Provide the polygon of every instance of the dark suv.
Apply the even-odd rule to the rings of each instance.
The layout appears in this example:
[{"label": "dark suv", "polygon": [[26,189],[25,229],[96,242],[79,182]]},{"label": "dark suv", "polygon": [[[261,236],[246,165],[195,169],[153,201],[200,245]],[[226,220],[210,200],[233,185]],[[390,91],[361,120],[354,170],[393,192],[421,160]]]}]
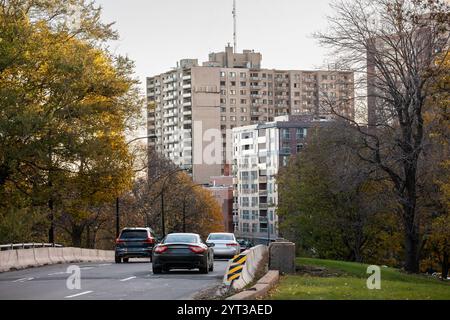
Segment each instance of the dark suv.
[{"label": "dark suv", "polygon": [[116,241],[115,252],[115,262],[118,263],[124,262],[128,262],[130,258],[141,258],[148,257],[152,262],[152,250],[156,243],[156,236],[151,228],[124,228],[121,232],[119,236]]}]

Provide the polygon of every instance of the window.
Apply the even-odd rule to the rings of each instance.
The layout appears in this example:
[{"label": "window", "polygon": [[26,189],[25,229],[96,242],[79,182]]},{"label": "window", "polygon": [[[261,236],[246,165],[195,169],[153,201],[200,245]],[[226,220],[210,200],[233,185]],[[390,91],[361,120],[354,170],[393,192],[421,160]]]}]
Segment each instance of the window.
[{"label": "window", "polygon": [[250,218],[250,211],[248,210],[243,210],[242,213],[242,219],[249,220]]},{"label": "window", "polygon": [[240,74],[240,78],[246,78],[246,73],[242,72]]},{"label": "window", "polygon": [[243,223],[242,226],[242,231],[245,232],[250,232],[249,225],[249,223]]},{"label": "window", "polygon": [[242,206],[247,207],[249,206],[249,197],[243,197],[242,196],[241,201]]},{"label": "window", "polygon": [[236,121],[236,117],[235,116],[231,116],[230,119],[230,121]]},{"label": "window", "polygon": [[240,94],[242,95],[246,95],[246,90],[240,90]]},{"label": "window", "polygon": [[241,113],[246,113],[247,112],[247,108],[241,108]]},{"label": "window", "polygon": [[301,143],[297,143],[296,149],[298,153],[299,152],[304,148],[302,147],[305,146]]},{"label": "window", "polygon": [[226,82],[224,81],[220,81],[220,85],[222,86],[226,86]]},{"label": "window", "polygon": [[236,81],[231,81],[231,86],[236,86]]},{"label": "window", "polygon": [[224,122],[226,121],[226,116],[221,116],[221,121]]},{"label": "window", "polygon": [[236,103],[236,99],[232,99],[234,98],[230,99],[230,103],[231,105],[235,105]]},{"label": "window", "polygon": [[226,76],[226,73],[222,71],[221,73],[220,71],[220,77],[222,77],[222,78]]},{"label": "window", "polygon": [[241,121],[245,122],[246,120],[247,122],[247,117],[245,116],[241,116]]},{"label": "window", "polygon": [[240,82],[240,86],[245,87],[247,82]]},{"label": "window", "polygon": [[290,130],[285,128],[283,128],[281,134],[282,132],[282,138],[288,140],[290,139]]},{"label": "window", "polygon": [[234,72],[230,72],[229,74],[231,78],[235,78],[236,77],[236,73]]},{"label": "window", "polygon": [[235,107],[231,107],[230,110],[231,113],[235,113],[236,112],[236,108]]},{"label": "window", "polygon": [[253,138],[253,133],[251,132],[245,132],[241,134],[241,138],[244,139],[248,139]]},{"label": "window", "polygon": [[298,139],[302,139],[306,137],[307,129],[305,128],[297,128],[296,137]]},{"label": "window", "polygon": [[230,90],[230,95],[236,95],[236,90]]},{"label": "window", "polygon": [[220,98],[220,103],[222,104],[226,104],[226,98]]}]

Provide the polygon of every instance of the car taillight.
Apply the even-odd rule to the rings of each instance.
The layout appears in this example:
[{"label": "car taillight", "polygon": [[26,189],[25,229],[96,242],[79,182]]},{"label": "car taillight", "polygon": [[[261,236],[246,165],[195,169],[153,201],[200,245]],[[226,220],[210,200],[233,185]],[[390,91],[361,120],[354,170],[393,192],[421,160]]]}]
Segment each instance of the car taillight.
[{"label": "car taillight", "polygon": [[166,246],[159,246],[155,248],[155,253],[161,254],[162,253],[163,253],[168,250],[168,247]]},{"label": "car taillight", "polygon": [[227,246],[239,246],[239,244],[235,243],[228,243]]},{"label": "car taillight", "polygon": [[122,240],[118,238],[116,240],[116,244],[124,243],[124,240]]},{"label": "car taillight", "polygon": [[194,253],[202,253],[206,251],[206,249],[202,247],[194,246],[189,246],[189,249]]},{"label": "car taillight", "polygon": [[143,242],[149,244],[154,244],[155,243],[155,239],[150,237],[148,238]]}]

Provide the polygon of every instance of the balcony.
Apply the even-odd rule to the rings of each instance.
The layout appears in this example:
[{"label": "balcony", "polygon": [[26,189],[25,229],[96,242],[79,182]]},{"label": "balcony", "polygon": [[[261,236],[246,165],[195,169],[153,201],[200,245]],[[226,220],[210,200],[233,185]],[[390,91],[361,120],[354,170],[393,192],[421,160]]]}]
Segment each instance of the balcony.
[{"label": "balcony", "polygon": [[172,82],[176,81],[176,78],[171,78],[173,77],[169,78],[163,81],[164,84],[172,83]]},{"label": "balcony", "polygon": [[268,191],[266,190],[259,190],[259,196],[267,196],[268,195]]},{"label": "balcony", "polygon": [[185,75],[181,78],[184,80],[191,80],[191,75]]}]

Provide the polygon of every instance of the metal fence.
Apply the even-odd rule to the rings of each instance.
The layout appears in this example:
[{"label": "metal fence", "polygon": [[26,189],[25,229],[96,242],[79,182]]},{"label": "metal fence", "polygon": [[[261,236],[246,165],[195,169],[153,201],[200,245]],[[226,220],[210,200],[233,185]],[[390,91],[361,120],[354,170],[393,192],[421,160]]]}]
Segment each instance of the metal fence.
[{"label": "metal fence", "polygon": [[60,244],[42,243],[21,243],[17,244],[12,244],[0,245],[0,251],[10,250],[25,249],[35,248],[52,247],[62,247],[64,246]]}]

